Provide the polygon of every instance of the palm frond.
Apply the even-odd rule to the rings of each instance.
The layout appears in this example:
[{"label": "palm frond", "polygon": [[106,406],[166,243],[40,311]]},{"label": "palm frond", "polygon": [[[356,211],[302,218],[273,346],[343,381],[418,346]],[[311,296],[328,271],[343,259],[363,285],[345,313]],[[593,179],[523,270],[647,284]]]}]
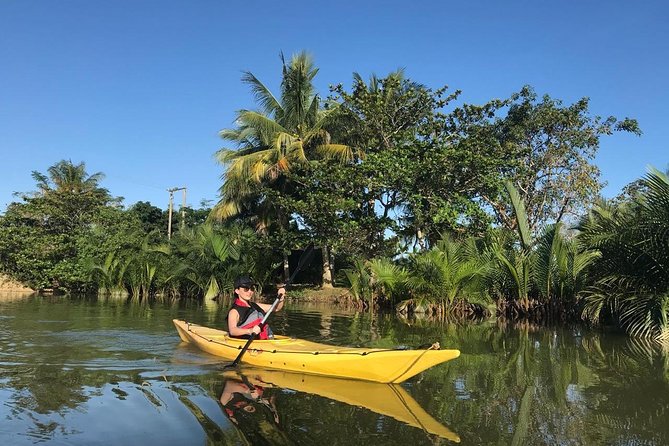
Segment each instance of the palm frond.
[{"label": "palm frond", "polygon": [[531,245],[531,237],[527,215],[524,203],[517,190],[509,180],[504,180],[504,186],[510,198],[511,203],[516,219],[517,228],[521,243],[524,248],[529,248]]},{"label": "palm frond", "polygon": [[278,133],[292,133],[275,120],[268,116],[254,111],[244,110],[239,112],[237,120],[240,131],[240,135],[246,140],[250,139],[250,135],[261,144],[268,145],[273,141]]},{"label": "palm frond", "polygon": [[321,157],[325,159],[333,159],[337,160],[342,163],[346,163],[350,162],[354,160],[354,154],[353,150],[349,146],[341,144],[324,144],[316,147],[316,153]]},{"label": "palm frond", "polygon": [[244,71],[242,78],[242,82],[243,82],[250,86],[251,90],[255,100],[266,114],[271,115],[276,115],[282,108],[280,103],[266,86],[252,73],[248,71]]}]

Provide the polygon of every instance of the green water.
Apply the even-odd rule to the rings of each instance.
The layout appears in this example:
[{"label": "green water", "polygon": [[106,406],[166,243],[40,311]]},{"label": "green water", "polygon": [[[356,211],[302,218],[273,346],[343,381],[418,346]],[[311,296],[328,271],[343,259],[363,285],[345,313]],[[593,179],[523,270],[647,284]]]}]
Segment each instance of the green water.
[{"label": "green water", "polygon": [[[461,444],[669,445],[669,363],[663,354],[650,346],[613,335],[602,335],[577,328],[502,327],[492,324],[407,323],[392,316],[362,315],[325,308],[311,308],[292,304],[272,321],[275,332],[332,344],[358,346],[412,346],[439,340],[442,346],[461,349],[462,357],[410,379],[397,389],[364,386],[355,401],[343,401],[321,391],[278,383],[253,386],[254,372],[245,372],[249,379],[224,375],[220,361],[181,343],[170,321],[175,317],[206,325],[224,327],[224,309],[191,301],[138,303],[108,299],[53,297],[0,297],[0,445],[55,444],[98,445],[153,444],[164,445],[252,444],[339,445],[419,445],[454,444],[458,436]],[[413,409],[403,414],[383,412],[364,399],[380,390]],[[220,399],[235,394],[224,408]]]}]

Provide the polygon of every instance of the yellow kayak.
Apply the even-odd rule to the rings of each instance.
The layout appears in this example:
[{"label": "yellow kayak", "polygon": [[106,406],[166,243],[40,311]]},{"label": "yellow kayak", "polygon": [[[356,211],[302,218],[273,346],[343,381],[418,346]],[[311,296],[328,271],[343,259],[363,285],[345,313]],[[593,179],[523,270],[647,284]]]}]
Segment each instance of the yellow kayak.
[{"label": "yellow kayak", "polygon": [[275,370],[253,369],[245,368],[239,372],[233,371],[223,373],[227,378],[236,380],[247,381],[256,386],[266,387],[277,387],[317,395],[351,405],[366,408],[376,413],[393,418],[401,422],[454,442],[460,442],[459,436],[443,425],[426,412],[415,399],[399,385],[375,383],[356,380],[337,379],[328,377],[293,373]]},{"label": "yellow kayak", "polygon": [[[459,350],[439,350],[435,349],[421,350],[403,350],[368,348],[352,348],[332,346],[284,336],[277,336],[271,340],[255,340],[242,358],[243,363],[259,367],[334,377],[363,380],[384,383],[399,383],[435,365],[457,358],[460,354]],[[184,342],[191,343],[206,352],[232,361],[236,358],[247,341],[243,339],[232,338],[224,331],[205,327],[175,319],[173,321],[180,337]]]}]

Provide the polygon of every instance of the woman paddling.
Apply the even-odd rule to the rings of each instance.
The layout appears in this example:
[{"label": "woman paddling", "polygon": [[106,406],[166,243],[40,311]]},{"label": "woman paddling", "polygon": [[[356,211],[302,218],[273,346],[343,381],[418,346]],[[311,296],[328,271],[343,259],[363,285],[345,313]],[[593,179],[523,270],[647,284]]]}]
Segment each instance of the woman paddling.
[{"label": "woman paddling", "polygon": [[[271,339],[273,336],[268,324],[261,328],[260,325],[262,319],[271,306],[270,304],[256,303],[251,300],[255,292],[255,283],[249,276],[241,276],[235,279],[234,286],[235,300],[231,308],[228,313],[228,331],[231,337],[249,339],[253,333],[258,334],[258,339]],[[278,311],[283,308],[285,296],[285,289],[283,286],[278,289],[279,302],[274,311]]]}]

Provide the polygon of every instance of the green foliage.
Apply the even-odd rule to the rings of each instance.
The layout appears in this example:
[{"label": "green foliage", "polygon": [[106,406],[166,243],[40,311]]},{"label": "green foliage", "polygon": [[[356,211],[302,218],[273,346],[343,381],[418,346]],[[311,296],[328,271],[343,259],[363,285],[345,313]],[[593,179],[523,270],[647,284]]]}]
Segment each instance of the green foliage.
[{"label": "green foliage", "polygon": [[208,224],[180,232],[174,239],[174,244],[178,256],[183,265],[179,275],[196,286],[192,293],[202,296],[206,299],[215,297],[224,292],[230,293],[234,278],[243,273],[255,273],[252,262],[246,255],[242,259],[242,253],[247,239],[253,235],[247,230],[233,229],[224,233],[217,227]]},{"label": "green foliage", "polygon": [[12,203],[0,222],[0,269],[34,289],[54,288],[75,291],[84,291],[92,286],[80,251],[86,247],[86,238],[105,224],[108,214],[103,211],[114,202],[106,190],[97,186],[102,174],[86,175],[84,162],[76,165],[68,161],[61,161],[48,168],[48,174],[32,173],[37,182],[38,191],[31,194],[23,194],[21,203]]},{"label": "green foliage", "polygon": [[410,276],[406,269],[386,258],[374,259],[369,261],[369,267],[372,287],[377,298],[383,299],[389,301],[394,304],[406,297],[408,293],[407,285]]},{"label": "green foliage", "polygon": [[407,284],[412,294],[419,298],[427,298],[428,300],[451,304],[458,298],[480,296],[484,290],[479,288],[480,280],[486,273],[488,265],[477,256],[472,254],[470,242],[457,241],[446,235],[431,250],[412,255],[407,266],[408,274]]},{"label": "green foliage", "polygon": [[[291,221],[293,210],[286,208],[283,200],[272,199],[278,195],[290,199],[300,187],[300,183],[291,180],[287,175],[290,171],[315,159],[324,158],[336,158],[343,162],[353,158],[349,146],[333,143],[327,128],[330,111],[322,108],[320,98],[315,92],[313,80],[319,70],[313,65],[313,59],[305,51],[293,56],[289,64],[282,58],[283,65],[280,98],[275,98],[267,87],[251,73],[246,72],[242,80],[249,85],[261,111],[241,110],[236,117],[237,128],[221,130],[220,137],[237,145],[235,149],[220,149],[215,156],[224,167],[224,182],[220,189],[220,199],[212,211],[212,217],[221,220],[239,218],[254,226],[262,234],[279,233],[274,239],[283,253],[285,267],[289,252],[295,247]],[[326,268],[323,272],[323,282],[330,281],[330,271]],[[284,281],[289,272],[284,268]]]},{"label": "green foliage", "polygon": [[313,80],[318,71],[313,64],[313,60],[305,51],[294,56],[288,65],[283,60],[283,73],[281,85],[281,95],[278,99],[273,96],[269,89],[250,72],[246,72],[242,79],[251,89],[258,104],[262,107],[260,112],[244,110],[237,113],[237,128],[221,130],[220,137],[237,145],[237,149],[220,149],[216,155],[219,161],[225,167],[224,182],[220,189],[220,200],[213,209],[213,215],[220,219],[229,218],[260,205],[271,207],[271,203],[264,202],[257,188],[263,184],[269,184],[286,192],[288,187],[282,179],[284,175],[296,165],[306,163],[308,159],[317,157],[318,153],[340,154],[349,152],[347,147],[330,143],[330,134],[325,130],[327,112],[321,109],[319,96],[315,94]]},{"label": "green foliage", "polygon": [[522,248],[526,250],[531,248],[532,244],[527,214],[524,203],[517,190],[510,181],[506,180],[504,182],[504,186],[509,196],[509,199],[515,219],[515,229],[517,230]]},{"label": "green foliage", "polygon": [[611,321],[618,323],[631,334],[661,340],[669,339],[668,311],[669,307],[669,177],[652,168],[643,180],[646,191],[617,206],[597,205],[580,224],[581,238],[589,246],[601,252],[601,258],[595,263],[593,274],[596,282],[585,294],[584,317],[594,322]]},{"label": "green foliage", "polygon": [[349,291],[354,298],[360,300],[369,304],[373,304],[372,278],[364,261],[357,259],[353,263],[352,268],[343,270],[349,284]]},{"label": "green foliage", "polygon": [[426,142],[423,133],[431,124],[440,108],[456,97],[457,93],[444,99],[445,88],[433,91],[406,78],[401,70],[382,78],[372,76],[368,83],[355,73],[352,91],[348,92],[340,85],[333,88],[337,105],[333,112],[334,122],[332,132],[339,140],[356,149],[355,163],[343,167],[348,170],[347,185],[354,187],[358,207],[355,218],[368,223],[369,255],[386,255],[395,253],[383,253],[379,250],[390,232],[425,247],[425,237],[436,232],[436,228],[454,225],[460,209],[467,206],[463,201],[451,200],[451,190],[435,189],[434,184],[443,173],[445,158]]},{"label": "green foliage", "polygon": [[150,204],[150,202],[140,201],[133,205],[128,209],[128,213],[132,215],[139,220],[145,233],[149,233],[153,231],[167,233],[167,218],[163,210]]},{"label": "green foliage", "polygon": [[531,287],[531,280],[532,254],[529,250],[517,248],[513,243],[509,244],[507,239],[501,235],[503,232],[495,239],[490,247],[492,253],[497,263],[497,267],[494,276],[494,282],[498,289],[505,290],[501,293],[507,298],[514,299],[527,306],[530,295]]},{"label": "green foliage", "polygon": [[599,169],[592,162],[598,150],[600,137],[619,131],[641,134],[636,121],[631,119],[618,120],[613,117],[603,118],[590,115],[588,98],[584,98],[571,105],[564,106],[561,101],[546,95],[539,99],[531,87],[526,87],[504,101],[495,100],[481,106],[464,105],[445,116],[443,137],[447,138],[460,154],[453,161],[457,169],[456,177],[461,181],[476,181],[471,197],[475,197],[488,205],[499,223],[510,229],[517,227],[501,183],[508,179],[518,190],[526,208],[529,229],[536,235],[548,223],[561,221],[568,215],[578,214],[594,200],[601,188]]},{"label": "green foliage", "polygon": [[115,252],[109,252],[105,258],[103,264],[94,264],[90,266],[91,274],[103,293],[115,293],[125,291],[124,283],[125,273],[130,259],[124,259]]},{"label": "green foliage", "polygon": [[576,237],[567,238],[563,231],[563,224],[559,223],[548,227],[538,241],[533,270],[533,276],[540,296],[546,300],[554,299],[559,302],[575,304],[576,299],[586,286],[587,282],[587,269],[602,255],[598,251],[583,248]]},{"label": "green foliage", "polygon": [[366,258],[373,255],[394,254],[394,244],[386,240],[378,233],[381,228],[387,227],[389,218],[385,220],[375,214],[369,215],[361,211],[361,204],[366,198],[362,188],[358,187],[362,183],[361,172],[355,165],[342,166],[336,161],[320,160],[301,166],[290,173],[287,178],[301,186],[290,196],[277,194],[271,197],[286,209],[290,209],[304,236],[318,244],[327,246],[338,255],[346,257],[361,257]]},{"label": "green foliage", "polygon": [[323,102],[312,84],[318,71],[309,55],[303,52],[282,63],[280,94],[276,97],[253,73],[245,72],[242,81],[249,87],[259,110],[239,110],[235,128],[222,130],[220,136],[234,145],[215,154],[224,169],[219,201],[213,209],[184,209],[184,228],[175,211],[174,238],[166,241],[167,213],[147,202],[138,202],[127,211],[100,184],[102,173],[87,175],[84,164],[61,160],[43,173],[33,172],[38,191],[24,195],[0,217],[0,270],[30,286],[78,291],[131,292],[134,296],[187,295],[208,298],[229,293],[233,276],[248,272],[262,282],[270,282],[282,259],[285,278],[291,251],[310,240],[344,265],[353,295],[369,304],[379,302],[395,303],[408,297],[450,305],[461,299],[484,303],[490,298],[524,306],[557,302],[573,307],[585,302],[584,317],[594,322],[615,322],[634,335],[666,339],[669,278],[669,188],[666,174],[652,170],[643,181],[632,183],[612,204],[595,205],[575,236],[562,222],[589,207],[601,188],[599,169],[593,164],[601,137],[620,131],[641,134],[635,119],[592,116],[587,97],[568,105],[547,95],[540,97],[528,86],[506,99],[449,108],[460,92],[447,95],[447,87],[433,90],[406,77],[401,70],[365,81],[356,73],[349,92],[340,85],[332,87],[333,96]]}]

